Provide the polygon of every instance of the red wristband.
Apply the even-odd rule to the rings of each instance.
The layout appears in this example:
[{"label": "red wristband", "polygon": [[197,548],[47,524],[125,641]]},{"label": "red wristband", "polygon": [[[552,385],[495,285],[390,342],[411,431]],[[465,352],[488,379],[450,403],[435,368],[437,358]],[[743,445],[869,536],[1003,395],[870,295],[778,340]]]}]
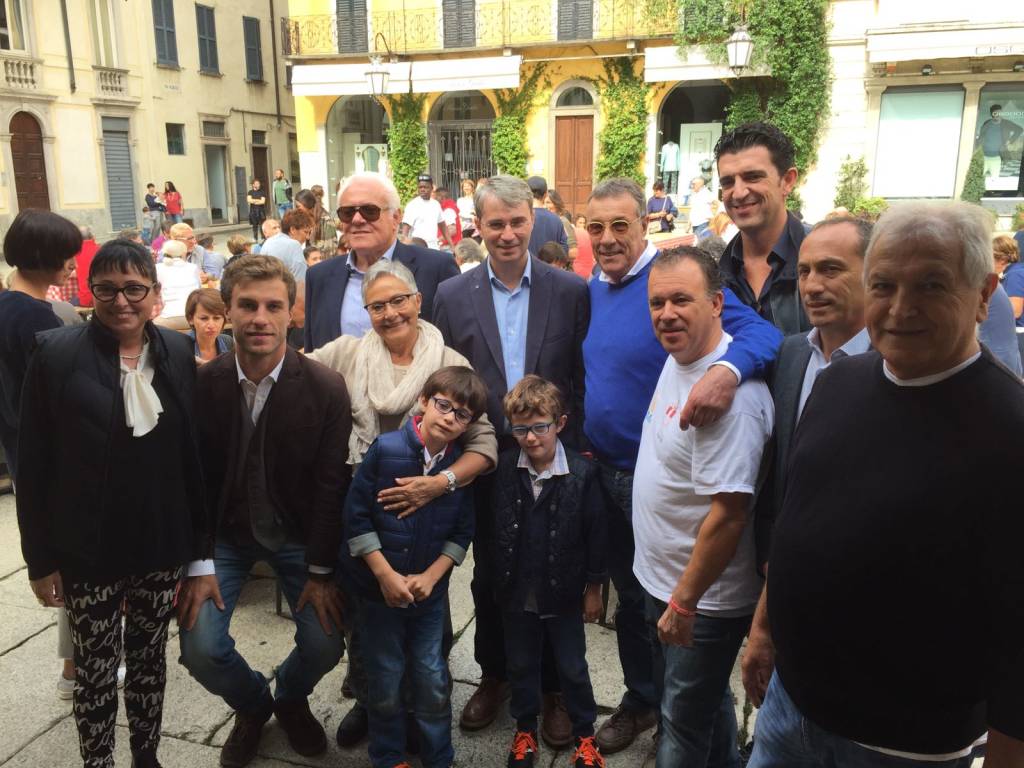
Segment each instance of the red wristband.
[{"label": "red wristband", "polygon": [[689,618],[696,617],[696,611],[688,609],[680,605],[671,597],[667,605],[677,614]]}]

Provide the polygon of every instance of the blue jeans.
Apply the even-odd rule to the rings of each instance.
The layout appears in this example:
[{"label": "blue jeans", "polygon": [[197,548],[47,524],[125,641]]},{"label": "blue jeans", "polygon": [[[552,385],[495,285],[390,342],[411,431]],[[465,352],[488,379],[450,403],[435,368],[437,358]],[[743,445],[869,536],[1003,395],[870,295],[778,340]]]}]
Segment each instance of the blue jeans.
[{"label": "blue jeans", "polygon": [[705,223],[694,225],[692,229],[694,234],[696,235],[698,239],[701,239],[708,230],[710,225],[706,222]]},{"label": "blue jeans", "polygon": [[506,611],[503,616],[508,675],[511,688],[510,714],[516,721],[518,730],[536,732],[540,706],[542,653],[545,637],[552,648],[564,702],[572,724],[574,737],[592,736],[597,712],[586,657],[586,639],[581,610],[573,614],[542,618],[537,614],[524,611]]},{"label": "blue jeans", "polygon": [[[659,644],[655,663],[662,685],[659,741],[655,768],[737,768],[741,765],[737,745],[737,724],[729,679],[742,642],[748,631],[752,617],[720,618],[698,614],[695,620],[692,647]],[[665,603],[648,595],[648,619],[654,627],[666,608]]]},{"label": "blue jeans", "polygon": [[218,542],[215,553],[216,576],[225,608],[222,612],[209,599],[202,607],[192,630],[180,629],[181,662],[195,679],[210,692],[221,697],[236,711],[251,713],[265,711],[269,701],[269,686],[264,676],[251,668],[235,648],[235,643],[229,632],[231,617],[241,591],[255,562],[266,561],[274,571],[290,607],[296,627],[294,648],[276,671],[276,699],[294,701],[307,698],[321,678],[338,664],[344,651],[343,632],[335,627],[330,635],[325,633],[312,606],[306,605],[300,614],[294,610],[308,577],[304,546],[289,543],[274,553],[255,543],[245,547]]},{"label": "blue jeans", "polygon": [[973,759],[970,755],[942,762],[920,761],[888,755],[866,748],[852,741],[826,731],[803,717],[786,692],[777,674],[773,674],[762,706],[759,711],[755,728],[754,749],[747,768],[911,768],[916,765],[922,768],[970,768]]},{"label": "blue jeans", "polygon": [[167,218],[172,224],[177,223],[181,223],[183,220],[183,214],[165,214]]},{"label": "blue jeans", "polygon": [[449,768],[454,758],[451,731],[451,709],[447,668],[442,651],[442,641],[446,600],[437,599],[425,605],[402,609],[389,607],[383,602],[365,600],[362,605],[363,622],[361,627],[362,653],[368,683],[369,755],[373,768],[391,768],[405,761],[406,727],[406,710],[402,703],[401,684],[408,665],[413,697],[413,714],[420,732],[422,765],[426,768]]},{"label": "blue jeans", "polygon": [[646,592],[633,574],[634,542],[632,523],[632,495],[633,473],[599,462],[601,483],[608,512],[608,570],[618,596],[615,621],[618,652],[626,689],[621,702],[622,707],[638,714],[657,709],[659,698],[654,669],[654,647],[657,643],[645,619]]},{"label": "blue jeans", "polygon": [[288,210],[292,209],[293,205],[290,201],[286,203],[277,204],[278,219],[280,220]]}]

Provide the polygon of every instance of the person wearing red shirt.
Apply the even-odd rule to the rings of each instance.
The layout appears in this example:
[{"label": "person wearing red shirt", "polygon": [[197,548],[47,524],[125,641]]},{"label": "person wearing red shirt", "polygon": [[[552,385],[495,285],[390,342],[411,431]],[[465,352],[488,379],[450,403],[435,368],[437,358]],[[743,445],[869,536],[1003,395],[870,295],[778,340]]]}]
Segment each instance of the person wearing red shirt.
[{"label": "person wearing red shirt", "polygon": [[166,213],[168,220],[175,224],[183,221],[183,207],[181,195],[176,189],[172,181],[165,181],[164,203],[166,207]]},{"label": "person wearing red shirt", "polygon": [[94,303],[88,280],[89,270],[94,257],[99,247],[89,226],[79,226],[82,237],[82,248],[75,256],[76,266],[76,276],[78,288],[78,305],[82,307],[93,307]]}]

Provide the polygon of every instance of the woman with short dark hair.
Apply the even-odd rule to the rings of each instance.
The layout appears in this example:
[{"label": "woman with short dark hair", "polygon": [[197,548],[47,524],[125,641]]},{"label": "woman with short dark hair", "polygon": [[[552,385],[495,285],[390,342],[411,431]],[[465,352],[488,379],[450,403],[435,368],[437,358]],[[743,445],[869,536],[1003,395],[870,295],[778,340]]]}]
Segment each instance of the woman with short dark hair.
[{"label": "woman with short dark hair", "polygon": [[223,333],[226,322],[226,307],[219,290],[210,288],[196,289],[187,297],[185,308],[185,318],[191,329],[187,335],[194,340],[194,352],[198,365],[207,362],[226,352],[235,349],[232,335]]},{"label": "woman with short dark hair", "polygon": [[157,327],[149,321],[160,292],[152,259],[144,246],[117,239],[102,246],[91,263],[88,280],[96,303],[93,322],[43,333],[28,368],[22,400],[17,515],[31,587],[41,605],[66,607],[70,618],[77,679],[74,710],[83,762],[87,768],[112,767],[117,709],[117,668],[123,645],[127,672],[124,696],[128,718],[133,768],[156,768],[166,671],[165,646],[175,593],[184,563],[212,556],[194,433],[192,406],[196,368],[191,341],[182,334]]},{"label": "woman with short dark hair", "polygon": [[82,238],[78,227],[66,218],[47,211],[30,209],[18,213],[4,239],[4,254],[6,262],[16,270],[10,277],[10,290],[0,293],[0,443],[3,447],[10,476],[15,479],[17,467],[18,416],[23,382],[36,333],[63,326],[45,295],[51,285],[63,285],[75,268],[75,255],[81,248]]}]

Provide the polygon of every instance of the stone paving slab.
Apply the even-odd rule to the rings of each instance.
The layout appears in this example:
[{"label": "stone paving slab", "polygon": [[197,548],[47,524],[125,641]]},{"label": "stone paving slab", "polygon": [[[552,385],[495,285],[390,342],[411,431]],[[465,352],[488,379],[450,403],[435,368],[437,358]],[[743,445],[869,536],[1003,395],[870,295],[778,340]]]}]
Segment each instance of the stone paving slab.
[{"label": "stone paving slab", "polygon": [[[44,611],[0,604],[0,657],[23,643],[28,639],[56,623],[56,610]],[[56,666],[56,647],[54,646],[53,657]]]},{"label": "stone paving slab", "polygon": [[20,548],[16,542],[20,542],[17,523],[14,499],[12,494],[0,495],[0,542],[12,542],[10,546],[0,546],[0,578],[3,578],[20,569],[25,567]]}]

